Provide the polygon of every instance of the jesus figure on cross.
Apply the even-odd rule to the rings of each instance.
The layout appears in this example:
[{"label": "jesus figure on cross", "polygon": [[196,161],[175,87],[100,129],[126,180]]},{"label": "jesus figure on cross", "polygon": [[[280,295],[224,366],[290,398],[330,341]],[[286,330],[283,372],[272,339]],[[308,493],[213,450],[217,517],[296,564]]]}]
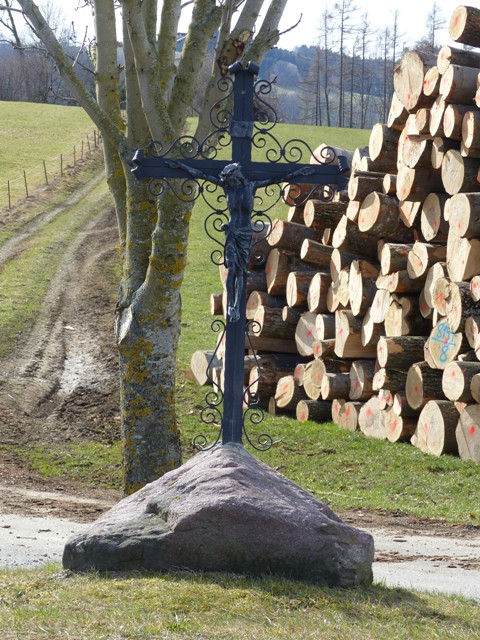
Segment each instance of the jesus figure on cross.
[{"label": "jesus figure on cross", "polygon": [[240,318],[240,300],[245,285],[253,234],[251,215],[253,211],[255,194],[257,189],[284,181],[288,181],[300,175],[305,176],[314,171],[313,167],[306,166],[282,177],[277,175],[263,180],[250,180],[243,174],[241,164],[236,162],[228,164],[222,169],[218,175],[208,175],[199,170],[177,160],[164,160],[169,167],[182,169],[193,178],[205,180],[221,187],[225,193],[231,220],[221,228],[226,232],[224,259],[228,272],[226,286],[227,290],[227,319],[231,322],[237,322]]}]

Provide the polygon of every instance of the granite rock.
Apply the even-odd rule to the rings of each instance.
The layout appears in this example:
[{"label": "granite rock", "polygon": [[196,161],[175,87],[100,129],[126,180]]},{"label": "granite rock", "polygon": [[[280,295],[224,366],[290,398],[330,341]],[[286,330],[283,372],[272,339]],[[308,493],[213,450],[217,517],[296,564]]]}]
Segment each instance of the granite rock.
[{"label": "granite rock", "polygon": [[63,567],[74,571],[97,570],[101,571],[148,570],[162,571],[183,570],[232,572],[253,575],[278,575],[311,581],[323,585],[348,587],[372,582],[373,536],[342,522],[329,507],[251,455],[240,445],[231,444],[198,454],[182,466],[119,502],[83,532],[70,539],[64,548]]}]

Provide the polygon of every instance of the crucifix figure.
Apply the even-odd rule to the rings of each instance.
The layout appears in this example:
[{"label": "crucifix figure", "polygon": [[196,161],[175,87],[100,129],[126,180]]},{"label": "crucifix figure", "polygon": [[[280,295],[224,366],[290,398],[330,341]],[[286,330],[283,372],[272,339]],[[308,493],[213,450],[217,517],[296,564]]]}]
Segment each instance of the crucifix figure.
[{"label": "crucifix figure", "polygon": [[[298,164],[298,152],[295,161],[288,162],[287,144],[282,147],[273,136],[278,148],[275,161],[252,162],[255,132],[265,136],[269,136],[271,126],[264,128],[256,124],[254,114],[255,78],[260,68],[250,62],[246,68],[238,61],[229,70],[234,75],[233,90],[233,110],[228,127],[219,127],[212,133],[221,134],[228,133],[231,138],[232,157],[230,161],[223,161],[205,157],[203,145],[195,141],[191,148],[197,149],[197,153],[187,158],[168,157],[168,150],[164,155],[154,156],[146,155],[142,149],[137,151],[133,160],[135,167],[133,171],[137,178],[147,178],[164,180],[168,183],[168,179],[189,178],[207,181],[221,187],[225,193],[230,221],[222,226],[225,233],[224,260],[227,271],[227,310],[225,328],[225,337],[223,413],[221,419],[222,444],[232,442],[241,444],[244,427],[244,359],[247,324],[246,319],[246,281],[253,235],[252,218],[256,189],[294,180],[296,184],[327,185],[345,188],[347,180],[342,174],[349,168],[344,158],[338,157],[338,164]],[[292,140],[296,152],[302,141]]]},{"label": "crucifix figure", "polygon": [[[253,231],[251,221],[251,215],[253,211],[255,191],[259,188],[269,186],[278,182],[278,177],[252,181],[246,178],[242,172],[242,167],[240,163],[232,163],[225,166],[218,176],[208,175],[203,172],[177,160],[165,160],[168,167],[175,168],[181,168],[193,178],[205,180],[223,188],[227,199],[227,204],[230,215],[230,221],[221,227],[226,233],[224,256],[225,265],[228,271],[227,280],[227,319],[231,322],[238,322],[240,318],[240,304],[242,291],[245,285],[252,242]],[[282,181],[289,181],[300,175],[307,175],[312,172],[312,167],[306,166],[285,175]]]}]

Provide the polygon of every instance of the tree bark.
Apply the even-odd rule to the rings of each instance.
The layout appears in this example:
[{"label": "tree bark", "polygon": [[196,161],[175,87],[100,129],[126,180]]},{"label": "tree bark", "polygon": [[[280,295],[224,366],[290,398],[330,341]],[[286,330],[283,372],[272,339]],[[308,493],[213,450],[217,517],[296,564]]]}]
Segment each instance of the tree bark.
[{"label": "tree bark", "polygon": [[408,256],[409,252],[413,246],[411,243],[407,244],[403,244],[392,242],[381,242],[379,245],[379,257],[381,265],[381,271],[382,275],[388,275],[398,271],[407,269]]},{"label": "tree bark", "polygon": [[396,442],[409,441],[414,433],[417,426],[417,422],[416,418],[409,417],[398,415],[391,409],[385,412],[384,417],[385,428],[387,439],[391,442]]},{"label": "tree bark", "polygon": [[441,387],[442,371],[438,369],[432,369],[427,362],[422,361],[410,366],[407,376],[405,391],[406,398],[410,407],[417,410],[422,408],[427,402],[438,398],[439,390]]},{"label": "tree bark", "polygon": [[444,99],[450,103],[469,104],[474,102],[474,98],[477,87],[477,83],[478,69],[473,67],[468,67],[454,64],[450,64],[442,76],[440,86],[440,94]]},{"label": "tree bark", "polygon": [[299,401],[307,399],[304,389],[297,384],[293,376],[290,375],[280,378],[277,384],[276,392],[274,397],[276,406],[279,408],[284,410],[295,411]]},{"label": "tree bark", "polygon": [[407,266],[407,271],[411,279],[416,279],[426,275],[427,270],[435,263],[445,261],[447,248],[446,245],[432,244],[416,241],[413,246],[408,255]]},{"label": "tree bark", "polygon": [[480,27],[480,10],[469,6],[461,5],[454,10],[451,16],[449,24],[449,35],[453,40],[467,45],[476,47],[480,46],[480,38],[477,31]]},{"label": "tree bark", "polygon": [[307,399],[299,401],[296,408],[296,416],[298,421],[302,423],[309,420],[321,423],[328,422],[331,420],[332,408],[332,403],[328,401],[314,400]]},{"label": "tree bark", "polygon": [[303,217],[305,226],[316,231],[322,231],[326,228],[330,227],[334,227],[345,212],[347,208],[347,204],[342,202],[326,202],[314,199],[310,199],[305,204]]},{"label": "tree bark", "polygon": [[480,67],[480,53],[476,51],[468,50],[457,48],[448,45],[444,45],[440,50],[437,57],[437,67],[440,74],[444,74],[450,64],[461,65],[471,67]]},{"label": "tree bark", "polygon": [[340,310],[335,313],[336,329],[336,339],[335,352],[338,357],[355,358],[376,357],[376,345],[369,345],[364,346],[362,343],[362,336],[361,332],[362,326],[362,320],[354,315],[351,311],[344,310]]},{"label": "tree bark", "polygon": [[273,223],[271,232],[267,239],[270,246],[276,248],[297,253],[299,252],[303,242],[306,238],[318,241],[322,238],[316,230],[307,228],[303,225],[298,224],[277,219]]},{"label": "tree bark", "polygon": [[313,240],[305,239],[301,245],[300,254],[301,260],[312,265],[325,269],[329,269],[330,265],[330,259],[334,249],[330,246],[326,246]]},{"label": "tree bark", "polygon": [[260,306],[256,311],[253,320],[254,324],[250,329],[250,333],[259,337],[266,338],[274,338],[280,340],[294,340],[295,336],[295,326],[289,324],[283,321],[282,314],[282,309]]},{"label": "tree bark", "polygon": [[400,336],[396,337],[381,337],[377,344],[377,361],[381,367],[394,370],[407,371],[411,365],[422,360],[425,341],[423,337],[417,336]]},{"label": "tree bark", "polygon": [[[269,253],[265,267],[266,284],[268,293],[273,296],[285,296],[288,276],[291,271],[310,271],[315,272],[317,269],[304,263],[298,256],[293,253],[279,250],[275,248]],[[332,248],[326,248],[330,250],[329,256],[331,254]],[[329,259],[325,261],[329,264]]]},{"label": "tree bark", "polygon": [[[442,173],[438,170],[425,168],[413,169],[406,166],[400,167],[397,177],[397,198],[402,201],[409,200],[422,202],[430,192],[442,192],[444,185],[442,181],[445,158],[442,164]],[[452,152],[448,151],[445,157]]]}]

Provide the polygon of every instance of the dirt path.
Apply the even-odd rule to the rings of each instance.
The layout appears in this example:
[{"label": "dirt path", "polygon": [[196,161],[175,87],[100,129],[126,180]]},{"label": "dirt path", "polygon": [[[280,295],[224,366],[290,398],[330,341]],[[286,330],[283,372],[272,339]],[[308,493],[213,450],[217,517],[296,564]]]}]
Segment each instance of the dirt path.
[{"label": "dirt path", "polygon": [[[42,309],[29,333],[22,338],[12,355],[0,361],[0,483],[0,508],[29,514],[35,502],[27,491],[39,489],[70,492],[74,498],[87,491],[58,481],[46,483],[8,448],[1,449],[1,445],[20,446],[35,443],[71,442],[84,437],[91,437],[105,441],[117,439],[119,434],[117,361],[113,332],[113,311],[115,303],[115,286],[103,265],[115,253],[117,241],[115,216],[107,199],[99,216],[87,222],[66,250],[63,262],[52,279]],[[0,250],[0,266],[21,256],[22,249],[34,240],[35,232],[69,207],[75,205],[101,181],[99,175],[65,203],[32,222]],[[74,499],[53,508],[54,514],[77,519],[90,519],[104,509],[113,492],[91,491],[91,498],[100,500],[100,506],[79,504],[77,510]],[[48,514],[57,501],[47,502],[43,511]],[[38,499],[34,511],[38,514]]]}]

